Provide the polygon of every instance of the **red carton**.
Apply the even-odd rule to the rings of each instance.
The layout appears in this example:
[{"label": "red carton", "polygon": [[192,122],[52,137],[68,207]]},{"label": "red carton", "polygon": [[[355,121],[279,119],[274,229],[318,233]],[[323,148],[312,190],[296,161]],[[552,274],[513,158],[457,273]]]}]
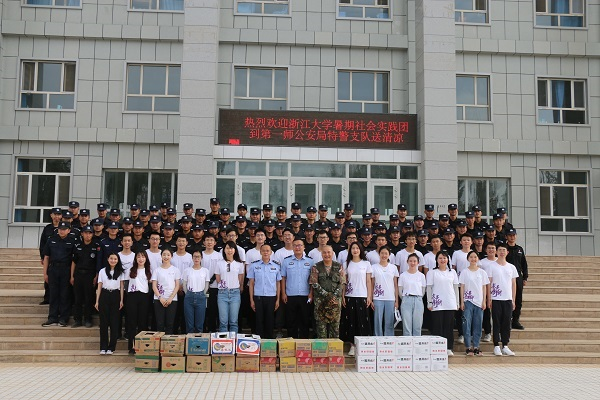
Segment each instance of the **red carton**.
[{"label": "red carton", "polygon": [[329,372],[343,372],[345,368],[345,361],[344,357],[340,356],[337,356],[333,357],[329,357]]},{"label": "red carton", "polygon": [[313,372],[329,372],[329,357],[313,357]]}]

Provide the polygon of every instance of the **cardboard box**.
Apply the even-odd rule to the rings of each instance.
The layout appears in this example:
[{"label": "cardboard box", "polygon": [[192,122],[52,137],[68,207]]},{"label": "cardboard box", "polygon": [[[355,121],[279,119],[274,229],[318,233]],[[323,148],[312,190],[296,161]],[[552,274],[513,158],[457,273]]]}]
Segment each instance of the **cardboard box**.
[{"label": "cardboard box", "polygon": [[186,344],[186,335],[165,335],[161,337],[160,348],[160,352],[161,356],[172,357],[179,357],[184,355]]},{"label": "cardboard box", "polygon": [[246,334],[237,334],[236,341],[236,353],[238,354],[252,356],[259,356],[260,354],[261,341],[260,336],[256,335]]},{"label": "cardboard box", "polygon": [[275,339],[261,339],[261,346],[260,353],[261,357],[277,357],[277,340]]},{"label": "cardboard box", "polygon": [[421,337],[413,337],[413,356],[428,355],[430,354],[430,338],[427,336],[423,336]]},{"label": "cardboard box", "polygon": [[236,357],[236,372],[260,372],[260,357],[251,355],[239,355],[239,353]]},{"label": "cardboard box", "polygon": [[235,372],[235,355],[212,355],[212,361],[211,366],[212,372],[218,372],[222,373]]},{"label": "cardboard box", "polygon": [[313,372],[329,372],[329,357],[313,357]]},{"label": "cardboard box", "polygon": [[311,340],[307,339],[297,339],[295,340],[296,344],[296,350],[295,354],[296,358],[312,358],[312,344]]},{"label": "cardboard box", "polygon": [[212,361],[210,356],[206,355],[188,355],[186,361],[186,372],[199,373],[206,373],[211,372],[211,367]]},{"label": "cardboard box", "polygon": [[443,355],[447,355],[447,339],[442,337],[437,336],[434,336],[430,337],[430,354]]},{"label": "cardboard box", "polygon": [[427,355],[422,354],[424,355],[413,355],[413,372],[429,372],[431,369],[431,356],[427,354]]},{"label": "cardboard box", "polygon": [[328,356],[333,357],[343,357],[344,355],[344,344],[342,340],[338,339],[326,339],[326,340],[328,344]]},{"label": "cardboard box", "polygon": [[377,356],[377,343],[375,337],[359,336],[355,336],[355,342],[354,340],[355,348],[355,356]]},{"label": "cardboard box", "polygon": [[[305,372],[313,372],[313,361],[312,357],[304,357],[300,358],[297,358],[296,361],[297,367],[297,371],[298,373]],[[298,354],[298,349],[297,352]]]},{"label": "cardboard box", "polygon": [[314,358],[324,357],[328,357],[328,351],[329,343],[327,339],[314,339],[310,342],[312,343],[311,350],[313,359]]},{"label": "cardboard box", "polygon": [[311,363],[310,365],[297,365],[297,372],[300,373],[310,373],[314,372],[314,367]]},{"label": "cardboard box", "polygon": [[395,372],[396,368],[396,356],[394,355],[385,355],[383,356],[377,356],[377,372]]},{"label": "cardboard box", "polygon": [[235,350],[236,332],[219,332],[217,333],[211,333],[211,354],[216,355],[235,355]]},{"label": "cardboard box", "polygon": [[276,372],[277,358],[275,357],[262,357],[261,355],[260,360],[260,372]]},{"label": "cardboard box", "polygon": [[151,355],[158,356],[160,353],[160,341],[162,336],[164,336],[164,332],[146,331],[142,331],[135,336],[135,342],[134,346],[136,354],[143,355]]},{"label": "cardboard box", "polygon": [[403,356],[396,356],[395,361],[395,366],[396,366],[395,370],[398,372],[411,372],[412,370],[412,365],[413,363],[412,356],[407,356],[401,355]]},{"label": "cardboard box", "polygon": [[448,369],[448,357],[447,355],[439,354],[434,354],[436,355],[431,355],[430,370],[433,371],[447,371]]},{"label": "cardboard box", "polygon": [[345,358],[342,356],[336,356],[332,357],[328,357],[329,361],[329,372],[344,372],[345,368]]},{"label": "cardboard box", "polygon": [[210,355],[211,341],[211,337],[209,333],[191,333],[186,336],[186,349],[185,354],[190,355]]},{"label": "cardboard box", "polygon": [[181,373],[185,372],[186,364],[186,358],[183,356],[161,356],[161,371],[167,373]]},{"label": "cardboard box", "polygon": [[160,360],[158,355],[135,355],[135,371],[138,372],[149,372],[147,373],[159,372]]},{"label": "cardboard box", "polygon": [[283,338],[278,340],[278,354],[280,358],[287,358],[296,356],[296,341],[292,338]]},{"label": "cardboard box", "polygon": [[413,356],[413,337],[409,336],[400,336],[396,338],[396,356]]},{"label": "cardboard box", "polygon": [[380,356],[396,356],[396,336],[379,336],[381,337],[376,337],[377,355]]},{"label": "cardboard box", "polygon": [[361,373],[367,373],[376,372],[377,359],[375,355],[370,355],[368,356],[357,356],[356,361],[357,371]]},{"label": "cardboard box", "polygon": [[297,368],[296,359],[295,357],[280,357],[280,371],[283,372],[297,372]]}]

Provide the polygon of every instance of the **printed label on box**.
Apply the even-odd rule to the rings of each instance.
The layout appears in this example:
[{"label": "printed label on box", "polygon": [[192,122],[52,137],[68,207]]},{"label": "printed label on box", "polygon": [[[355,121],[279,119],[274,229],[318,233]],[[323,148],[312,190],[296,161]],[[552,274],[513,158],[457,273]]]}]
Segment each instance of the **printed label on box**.
[{"label": "printed label on box", "polygon": [[166,357],[161,357],[161,371],[164,372],[182,373],[185,372],[185,366],[186,362],[185,357],[181,356],[170,356]]},{"label": "printed label on box", "polygon": [[212,355],[212,364],[211,366],[212,372],[220,372],[222,373],[235,372],[235,355]]},{"label": "printed label on box", "polygon": [[273,339],[261,339],[261,346],[260,355],[266,357],[277,357],[277,340]]},{"label": "printed label on box", "polygon": [[254,335],[238,334],[237,337],[236,354],[259,356],[260,350],[261,343],[259,335]]},{"label": "printed label on box", "polygon": [[280,357],[280,371],[283,372],[296,372],[297,370],[296,358],[294,357]]},{"label": "printed label on box", "polygon": [[260,364],[258,356],[237,355],[236,360],[236,372],[260,372]]},{"label": "printed label on box", "polygon": [[211,342],[211,338],[209,333],[189,333],[186,338],[186,355],[210,355]]},{"label": "printed label on box", "polygon": [[294,339],[292,338],[284,338],[282,339],[278,339],[278,348],[279,356],[280,358],[285,357],[285,358],[290,357],[295,357],[296,355],[296,343]]},{"label": "printed label on box", "polygon": [[401,372],[408,372],[412,371],[412,356],[397,356],[395,360],[396,370],[396,371]]},{"label": "printed label on box", "polygon": [[211,368],[212,362],[211,357],[206,355],[188,355],[186,361],[186,372],[201,373],[206,373],[211,372]]}]

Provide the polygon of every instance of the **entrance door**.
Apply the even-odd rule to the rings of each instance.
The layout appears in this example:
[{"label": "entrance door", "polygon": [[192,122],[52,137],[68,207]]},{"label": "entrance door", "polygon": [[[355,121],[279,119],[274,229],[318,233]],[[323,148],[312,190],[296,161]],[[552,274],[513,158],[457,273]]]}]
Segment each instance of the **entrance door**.
[{"label": "entrance door", "polygon": [[388,216],[391,214],[395,213],[395,208],[397,193],[396,184],[372,184],[373,202],[373,207],[379,208],[381,216]]},{"label": "entrance door", "polygon": [[262,210],[263,188],[263,182],[259,181],[245,181],[241,183],[241,202],[246,204],[249,211],[251,207],[256,207]]},{"label": "entrance door", "polygon": [[292,201],[301,203],[302,209],[302,213],[304,213],[307,207],[312,205],[316,207],[317,191],[317,183],[300,182],[296,182],[294,185],[294,197]]},{"label": "entrance door", "polygon": [[328,211],[329,215],[334,215],[338,211],[343,211],[343,185],[338,183],[320,183],[320,204],[328,205]]}]

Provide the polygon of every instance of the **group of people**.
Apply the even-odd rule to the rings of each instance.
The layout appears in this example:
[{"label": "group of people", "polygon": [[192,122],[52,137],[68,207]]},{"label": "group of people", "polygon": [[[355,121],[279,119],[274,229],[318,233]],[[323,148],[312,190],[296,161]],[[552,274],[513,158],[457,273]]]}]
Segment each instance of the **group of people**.
[{"label": "group of people", "polygon": [[480,340],[490,341],[493,327],[494,354],[515,355],[508,347],[511,329],[524,329],[519,321],[523,287],[527,281],[527,264],[524,251],[516,242],[517,232],[507,220],[506,210],[500,207],[489,225],[482,219],[481,207],[474,206],[459,219],[457,204],[448,204],[448,213],[434,217],[435,206],[427,204],[423,213],[408,221],[406,205],[400,203],[385,225],[377,208],[372,208],[358,220],[350,203],[330,221],[326,205],[306,207],[304,217],[300,203],[292,203],[290,217],[285,206],[263,205],[262,210],[239,204],[235,218],[216,198],[210,198],[210,211],[184,204],[182,218],[166,203],[143,210],[137,203],[130,206],[131,217],[121,219],[121,211],[102,203],[97,205],[98,217],[91,219],[90,210],[79,208],[77,201],[70,201],[68,210],[51,209],[52,223],[46,226],[40,238],[40,254],[48,293],[42,303],[49,302],[49,317],[44,326],[67,326],[71,315],[75,318],[72,327],[92,327],[92,314],[97,311],[100,317],[100,354],[113,354],[124,327],[131,354],[135,335],[141,330],[156,329],[170,334],[181,333],[249,330],[265,338],[280,336],[285,328],[290,337],[337,337],[352,344],[355,336],[393,335],[395,326],[401,318],[403,335],[420,336],[423,328],[447,338],[449,354],[453,352],[455,327],[468,355],[480,355]]}]

